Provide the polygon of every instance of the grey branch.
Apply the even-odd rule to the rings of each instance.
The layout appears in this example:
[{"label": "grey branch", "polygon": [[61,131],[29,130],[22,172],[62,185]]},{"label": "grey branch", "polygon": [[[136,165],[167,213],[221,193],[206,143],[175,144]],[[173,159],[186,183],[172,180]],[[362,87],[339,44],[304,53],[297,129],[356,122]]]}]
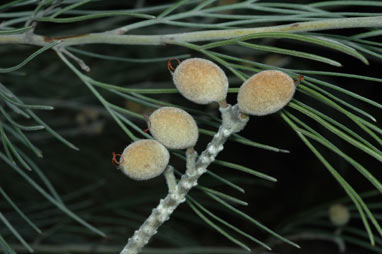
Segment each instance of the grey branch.
[{"label": "grey branch", "polygon": [[55,40],[63,40],[62,46],[68,46],[90,44],[109,44],[132,45],[161,45],[170,44],[173,42],[197,42],[210,41],[235,38],[249,34],[269,32],[285,32],[296,33],[300,32],[352,28],[382,27],[382,16],[375,16],[373,17],[362,17],[348,18],[328,19],[316,21],[301,22],[284,25],[273,26],[265,27],[247,28],[223,30],[213,30],[161,35],[124,35],[107,32],[86,34],[74,36],[58,37],[48,37],[40,35],[30,35],[27,37],[23,34],[0,35],[0,44],[27,44],[31,45],[44,46]]},{"label": "grey branch", "polygon": [[179,205],[185,201],[186,194],[196,185],[199,178],[202,175],[207,171],[207,167],[214,161],[219,152],[223,150],[223,146],[229,136],[242,130],[248,121],[248,118],[243,118],[239,111],[237,105],[232,107],[229,104],[226,108],[220,108],[223,121],[218,131],[207,146],[206,150],[202,152],[194,166],[194,161],[196,156],[196,152],[188,150],[187,160],[187,168],[185,173],[181,178],[175,188],[171,187],[172,191],[163,199],[161,199],[159,205],[153,209],[151,214],[141,226],[138,230],[135,231],[133,236],[129,239],[127,244],[121,252],[121,254],[137,254],[148,242],[156,233],[158,229],[163,223],[169,219],[172,213]]}]

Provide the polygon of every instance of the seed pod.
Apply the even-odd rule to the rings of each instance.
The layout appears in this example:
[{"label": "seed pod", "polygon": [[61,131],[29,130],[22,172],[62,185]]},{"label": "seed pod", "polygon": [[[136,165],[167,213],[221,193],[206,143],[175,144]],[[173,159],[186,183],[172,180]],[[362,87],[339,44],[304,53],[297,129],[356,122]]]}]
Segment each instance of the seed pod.
[{"label": "seed pod", "polygon": [[292,78],[288,75],[280,71],[274,70],[268,70],[255,74],[246,81],[243,84],[240,88],[238,94],[238,104],[241,112],[247,114],[260,116],[273,113],[284,107],[293,97],[296,87]]},{"label": "seed pod", "polygon": [[228,89],[228,80],[223,70],[218,66],[209,60],[198,58],[190,58],[180,63],[175,70],[173,74],[173,80],[176,87],[183,96],[193,102],[200,104],[207,104],[212,102],[225,100]]},{"label": "seed pod", "polygon": [[173,107],[163,107],[158,109],[152,113],[149,119],[150,123],[150,131],[154,138],[168,148],[173,149],[183,149],[193,147],[196,143],[198,139],[198,128],[195,121],[192,116],[185,111],[181,109]]},{"label": "seed pod", "polygon": [[143,139],[135,142],[127,146],[124,150],[121,156],[119,164],[122,171],[128,176],[133,179],[138,180],[147,180],[155,177],[159,175],[164,171],[168,164],[170,155],[167,149],[161,144],[158,141],[149,139]]},{"label": "seed pod", "polygon": [[331,222],[336,226],[342,226],[346,224],[347,224],[350,219],[350,215],[349,211],[347,207],[341,204],[333,204],[329,209],[329,217]]}]

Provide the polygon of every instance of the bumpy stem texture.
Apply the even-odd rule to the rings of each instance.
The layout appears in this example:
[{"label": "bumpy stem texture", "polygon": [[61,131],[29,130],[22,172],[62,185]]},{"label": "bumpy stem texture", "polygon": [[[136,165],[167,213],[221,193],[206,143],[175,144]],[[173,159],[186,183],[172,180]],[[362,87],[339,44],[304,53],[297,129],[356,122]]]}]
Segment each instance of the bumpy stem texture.
[{"label": "bumpy stem texture", "polygon": [[186,195],[192,187],[196,186],[199,178],[202,175],[207,171],[207,167],[214,161],[219,152],[223,150],[223,145],[231,134],[238,132],[244,128],[249,118],[243,118],[240,113],[237,105],[231,107],[229,104],[226,108],[220,108],[223,121],[218,131],[206,148],[201,154],[195,164],[192,160],[195,160],[196,152],[192,151],[186,151],[189,153],[187,157],[187,168],[185,174],[183,175],[173,191],[169,192],[167,196],[163,199],[161,199],[159,205],[153,209],[150,215],[137,231],[135,231],[133,236],[129,239],[127,244],[121,252],[121,254],[137,254],[148,242],[156,233],[158,229],[170,216],[177,206],[184,202]]}]

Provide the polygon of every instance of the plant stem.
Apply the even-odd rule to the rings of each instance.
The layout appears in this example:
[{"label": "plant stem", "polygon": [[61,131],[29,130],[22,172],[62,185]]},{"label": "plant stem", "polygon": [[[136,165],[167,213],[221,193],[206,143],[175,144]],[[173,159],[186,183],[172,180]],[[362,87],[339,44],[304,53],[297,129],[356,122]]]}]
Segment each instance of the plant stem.
[{"label": "plant stem", "polygon": [[[148,242],[156,233],[158,229],[165,221],[169,219],[172,213],[177,207],[179,205],[185,201],[185,197],[192,187],[196,186],[199,178],[202,175],[207,171],[207,167],[213,162],[220,151],[223,150],[223,146],[229,136],[242,130],[248,121],[248,118],[243,119],[241,116],[237,105],[232,107],[228,104],[227,107],[218,109],[221,111],[223,121],[218,131],[206,148],[201,154],[195,164],[191,161],[187,161],[187,168],[185,173],[173,190],[163,199],[161,199],[159,205],[153,209],[151,214],[141,226],[138,230],[135,231],[133,236],[129,239],[127,244],[121,252],[121,254],[137,254]],[[188,153],[187,160],[195,160],[196,152],[191,150],[186,152]]]},{"label": "plant stem", "polygon": [[[113,254],[117,253],[121,246],[118,245],[106,244],[87,243],[81,244],[46,244],[40,243],[33,245],[34,253],[46,253],[44,254],[51,253],[49,254],[56,253],[64,254],[71,253],[85,253],[100,254],[104,254],[108,253]],[[203,253],[214,254],[248,254],[247,251],[239,248],[219,247],[184,247],[180,248],[145,248],[144,254],[180,254],[178,253],[187,254]],[[18,244],[12,244],[11,247],[18,253],[26,253],[24,245]],[[270,253],[266,253],[260,252],[263,254],[272,254]]]},{"label": "plant stem", "polygon": [[44,46],[55,40],[63,40],[62,46],[93,44],[108,44],[131,45],[160,45],[171,44],[171,42],[197,42],[218,40],[235,38],[249,34],[269,32],[288,32],[295,33],[309,31],[315,31],[336,29],[353,28],[382,27],[382,16],[375,16],[373,17],[364,17],[348,18],[328,19],[316,21],[301,22],[284,25],[273,26],[265,27],[247,28],[223,30],[213,30],[161,35],[121,35],[108,32],[86,34],[73,36],[57,37],[48,37],[34,34],[26,36],[23,34],[0,35],[0,44],[27,44],[31,45]]}]

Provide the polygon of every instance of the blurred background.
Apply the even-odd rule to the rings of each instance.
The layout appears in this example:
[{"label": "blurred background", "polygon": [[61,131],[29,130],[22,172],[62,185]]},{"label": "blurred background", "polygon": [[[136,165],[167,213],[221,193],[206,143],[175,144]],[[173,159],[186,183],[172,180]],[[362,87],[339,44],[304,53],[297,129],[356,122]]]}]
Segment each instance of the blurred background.
[{"label": "blurred background", "polygon": [[[0,195],[0,211],[37,253],[117,253],[168,190],[164,177],[142,182],[136,182],[124,176],[111,162],[113,152],[121,153],[131,141],[96,98],[74,73],[50,49],[17,71],[0,75],[0,82],[27,104],[53,105],[54,111],[33,111],[53,129],[78,147],[79,151],[70,149],[44,130],[27,132],[27,136],[43,153],[43,158],[38,158],[14,138],[14,142],[41,170],[69,209],[108,236],[101,237],[73,220],[45,198],[4,161],[0,161],[0,187],[43,233],[38,233],[21,217],[4,197]],[[200,185],[232,195],[249,203],[239,209],[282,235],[292,239],[301,246],[300,250],[271,238],[269,234],[240,218],[205,195],[201,189],[193,189],[190,195],[239,228],[257,238],[272,245],[273,251],[266,252],[251,242],[245,242],[257,253],[340,253],[343,243],[335,238],[347,231],[332,224],[328,217],[328,208],[335,203],[344,203],[352,215],[347,227],[364,232],[357,236],[354,232],[353,237],[367,244],[367,235],[354,205],[346,198],[346,193],[320,162],[281,118],[278,113],[263,117],[251,117],[248,126],[239,134],[253,141],[286,150],[291,152],[277,152],[251,147],[229,140],[217,159],[233,162],[277,178],[277,182],[268,181],[216,164],[207,169],[245,189],[245,194],[207,174],[200,179]],[[79,49],[128,60],[115,61],[77,54],[92,69],[87,75],[96,80],[132,88],[174,88],[171,75],[167,69],[167,59],[172,56],[203,57],[200,53],[176,46],[129,46],[100,44],[75,47]],[[369,56],[370,65],[364,65],[359,60],[335,51],[291,40],[260,39],[261,44],[307,51],[334,59],[344,64],[341,68],[298,58],[272,53],[251,50],[230,45],[220,50],[253,61],[282,68],[342,72],[379,78],[380,82],[331,76],[314,76],[381,103],[382,85],[381,57]],[[170,220],[163,225],[148,247],[147,253],[164,248],[179,248],[165,250],[161,253],[246,253],[201,220],[188,205],[183,204],[174,213]],[[50,36],[61,36],[109,30],[127,23],[138,22],[137,18],[118,16],[101,20],[88,20],[71,24],[39,22],[34,33]],[[371,191],[373,187],[348,163],[324,147],[317,146],[320,152],[359,193]],[[382,176],[381,163],[354,148],[313,121],[306,120],[316,130],[324,134],[340,149],[358,160],[380,180]],[[24,45],[0,45],[0,67],[6,67],[18,64],[35,51],[36,47]],[[154,1],[97,1],[83,6],[83,10],[122,10],[160,5]],[[178,94],[152,94],[150,98],[207,112],[211,116],[219,116],[217,105],[202,106],[190,103]],[[104,98],[117,105],[140,114],[149,114],[156,109],[100,89]],[[351,125],[351,121],[327,106],[301,93],[296,93],[296,98],[318,108],[338,121]],[[382,120],[381,109],[366,104],[333,90],[327,90],[332,93],[374,116],[379,127]],[[19,253],[27,252],[12,231],[0,222],[0,236]],[[163,34],[181,31],[176,26],[162,25],[132,31],[139,34]],[[326,9],[331,11],[381,13],[382,8],[363,6],[341,6]],[[352,240],[345,241],[346,253],[367,253],[366,248]],[[34,5],[25,5],[0,13],[3,22],[12,19],[4,14],[34,10]],[[365,32],[365,28],[325,32],[345,36]],[[185,171],[184,160],[172,155],[170,163],[181,172]],[[212,137],[201,134],[195,150],[201,152]],[[198,126],[214,132],[218,129],[205,123],[209,116],[199,115]],[[39,173],[34,170],[25,173],[38,184],[47,188]],[[242,82],[223,67],[229,77],[231,87],[239,87]],[[142,130],[148,126],[144,120],[125,116]],[[372,192],[366,200],[372,204],[380,203],[381,197]],[[248,15],[262,15],[264,11],[238,10]],[[238,2],[220,0],[213,4],[223,6]],[[18,122],[28,124],[32,121],[13,114]],[[227,102],[236,104],[236,93],[230,93]],[[289,21],[254,24],[260,26],[289,23]],[[162,57],[161,61],[133,61]],[[310,3],[313,1],[287,1],[291,3]],[[193,17],[182,21],[194,22],[199,18]],[[380,43],[381,36],[372,39]],[[184,32],[196,29],[184,28]],[[382,245],[378,237],[377,247]],[[268,4],[275,1],[260,1]],[[374,211],[379,215],[377,206]],[[0,150],[4,154],[4,146]]]}]

